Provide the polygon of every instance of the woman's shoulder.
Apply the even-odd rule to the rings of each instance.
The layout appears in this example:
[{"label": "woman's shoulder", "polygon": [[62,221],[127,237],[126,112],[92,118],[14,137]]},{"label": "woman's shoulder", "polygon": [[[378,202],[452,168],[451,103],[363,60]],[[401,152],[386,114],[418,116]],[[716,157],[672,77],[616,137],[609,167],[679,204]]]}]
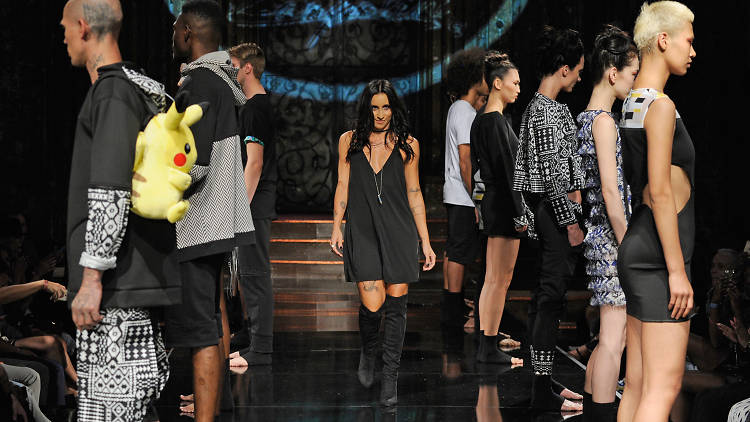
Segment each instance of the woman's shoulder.
[{"label": "woman's shoulder", "polygon": [[339,142],[350,143],[352,139],[354,131],[352,129],[341,134],[339,138]]}]

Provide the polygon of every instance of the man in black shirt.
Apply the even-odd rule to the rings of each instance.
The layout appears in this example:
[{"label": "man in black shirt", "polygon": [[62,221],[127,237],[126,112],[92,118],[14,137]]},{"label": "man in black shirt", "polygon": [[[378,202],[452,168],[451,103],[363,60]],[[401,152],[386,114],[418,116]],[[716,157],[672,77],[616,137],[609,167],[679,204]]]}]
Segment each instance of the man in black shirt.
[{"label": "man in black shirt", "polygon": [[69,186],[67,225],[69,292],[73,320],[77,326],[78,421],[142,420],[150,403],[157,399],[168,377],[168,365],[158,326],[152,320],[151,308],[180,303],[180,283],[174,258],[174,227],[165,220],[146,220],[130,212],[131,179],[138,133],[153,114],[162,110],[165,103],[163,86],[143,75],[134,64],[122,61],[117,41],[122,19],[120,3],[116,0],[71,0],[65,6],[61,23],[65,32],[65,43],[73,65],[87,68],[92,83],[78,117]]},{"label": "man in black shirt", "polygon": [[230,365],[239,366],[271,364],[273,332],[273,298],[269,250],[271,220],[276,217],[275,208],[276,183],[277,179],[272,108],[267,94],[260,80],[265,67],[265,57],[261,48],[253,43],[244,43],[231,48],[229,52],[233,64],[238,70],[238,80],[248,100],[240,111],[240,138],[243,143],[244,179],[251,206],[257,243],[239,248],[238,260],[240,289],[244,302],[247,334],[249,334],[249,347],[232,355]]},{"label": "man in black shirt", "polygon": [[189,92],[189,103],[209,102],[210,106],[200,121],[191,127],[195,140],[198,159],[190,173],[194,182],[184,195],[191,203],[185,217],[176,224],[178,256],[183,286],[182,304],[165,309],[165,340],[169,346],[191,348],[193,357],[194,397],[196,421],[213,421],[223,374],[229,371],[224,348],[220,301],[220,273],[224,255],[235,247],[253,243],[254,239],[251,212],[243,178],[236,108],[246,102],[244,94],[236,81],[237,70],[232,66],[228,53],[218,50],[225,18],[220,6],[213,0],[190,0],[184,3],[181,13],[174,24],[173,51],[175,58],[191,61],[181,70],[183,80],[177,93]]}]

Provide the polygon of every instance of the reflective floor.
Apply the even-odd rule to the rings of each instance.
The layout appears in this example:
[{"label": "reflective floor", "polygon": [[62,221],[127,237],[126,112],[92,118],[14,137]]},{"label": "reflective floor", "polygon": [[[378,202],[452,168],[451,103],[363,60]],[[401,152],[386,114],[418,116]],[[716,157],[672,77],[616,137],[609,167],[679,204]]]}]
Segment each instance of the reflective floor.
[{"label": "reflective floor", "polygon": [[[399,380],[399,404],[393,411],[386,411],[378,405],[379,383],[367,390],[361,386],[356,377],[359,352],[359,338],[357,332],[281,332],[276,334],[273,365],[251,367],[243,373],[232,374],[231,381],[235,409],[232,414],[226,413],[216,420],[235,421],[379,421],[384,420],[419,421],[556,421],[564,418],[581,419],[573,415],[549,414],[531,415],[528,408],[532,374],[528,360],[528,348],[522,348],[510,353],[525,360],[526,366],[511,369],[507,366],[477,364],[473,357],[475,348],[473,335],[420,330],[413,323],[406,337]],[[160,421],[191,420],[186,416],[178,416],[178,393],[189,393],[191,382],[187,359],[178,352],[172,355],[173,368],[172,376],[158,408]],[[556,361],[555,378],[573,390],[581,391],[584,377],[583,369],[559,352]]]}]

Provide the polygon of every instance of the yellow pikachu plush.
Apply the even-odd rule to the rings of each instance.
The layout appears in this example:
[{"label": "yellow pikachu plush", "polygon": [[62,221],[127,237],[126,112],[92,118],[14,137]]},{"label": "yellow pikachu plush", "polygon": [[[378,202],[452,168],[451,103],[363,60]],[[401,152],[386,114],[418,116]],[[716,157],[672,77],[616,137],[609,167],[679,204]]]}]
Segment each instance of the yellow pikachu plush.
[{"label": "yellow pikachu plush", "polygon": [[185,108],[187,95],[180,95],[165,113],[160,113],[154,116],[137,138],[131,198],[133,212],[142,217],[152,219],[166,219],[173,224],[183,218],[189,207],[188,201],[182,199],[183,193],[193,181],[188,173],[196,161],[197,153],[193,135],[189,127],[199,120],[204,115],[200,104]]}]

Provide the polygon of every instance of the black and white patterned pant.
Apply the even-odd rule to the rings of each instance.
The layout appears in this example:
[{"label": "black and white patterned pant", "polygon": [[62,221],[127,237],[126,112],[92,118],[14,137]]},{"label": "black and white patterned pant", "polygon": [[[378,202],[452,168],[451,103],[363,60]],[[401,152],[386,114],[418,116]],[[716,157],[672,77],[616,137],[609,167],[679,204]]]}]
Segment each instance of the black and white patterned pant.
[{"label": "black and white patterned pant", "polygon": [[79,384],[78,409],[78,422],[119,422],[143,420],[150,403],[157,400],[169,376],[169,368],[166,353],[159,329],[152,321],[149,310],[144,308],[109,308],[101,310],[104,319],[92,330],[77,330],[77,355]]}]

